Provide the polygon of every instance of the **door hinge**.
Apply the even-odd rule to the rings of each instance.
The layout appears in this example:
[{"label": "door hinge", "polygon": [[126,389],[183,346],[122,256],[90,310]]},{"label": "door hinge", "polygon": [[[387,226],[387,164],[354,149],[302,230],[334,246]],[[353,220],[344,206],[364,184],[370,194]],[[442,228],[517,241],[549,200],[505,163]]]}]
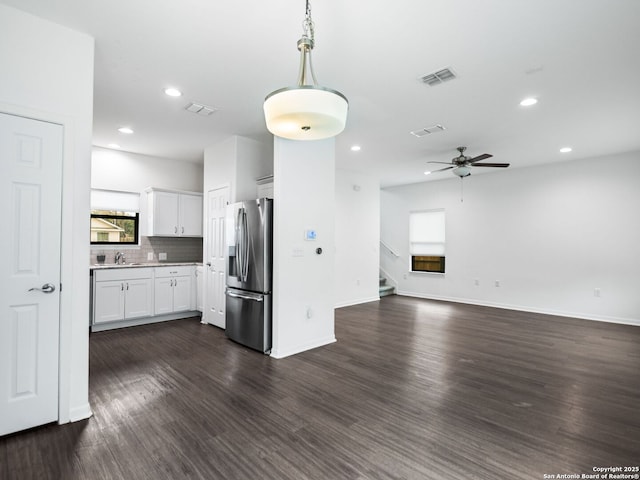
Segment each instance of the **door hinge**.
[{"label": "door hinge", "polygon": [[62,283],[60,283],[59,286],[59,292],[63,291],[62,290]]}]

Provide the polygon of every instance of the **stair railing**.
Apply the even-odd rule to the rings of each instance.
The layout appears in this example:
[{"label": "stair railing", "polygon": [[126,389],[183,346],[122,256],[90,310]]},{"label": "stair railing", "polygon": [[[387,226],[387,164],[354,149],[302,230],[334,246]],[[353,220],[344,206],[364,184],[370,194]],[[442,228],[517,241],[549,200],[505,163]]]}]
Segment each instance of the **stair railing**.
[{"label": "stair railing", "polygon": [[385,241],[380,240],[380,244],[391,254],[395,257],[398,258],[399,256],[391,247],[384,242]]}]

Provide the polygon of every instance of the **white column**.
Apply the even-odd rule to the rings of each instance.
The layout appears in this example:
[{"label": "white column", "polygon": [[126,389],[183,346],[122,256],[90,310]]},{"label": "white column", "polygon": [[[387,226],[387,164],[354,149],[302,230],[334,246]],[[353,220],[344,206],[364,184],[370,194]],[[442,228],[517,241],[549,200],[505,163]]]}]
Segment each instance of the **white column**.
[{"label": "white column", "polygon": [[[280,358],[334,342],[334,260],[335,242],[334,238],[335,198],[335,139],[316,141],[294,141],[275,137],[274,142],[274,260],[273,283],[273,338],[272,357]],[[315,231],[315,240],[309,239]]]}]

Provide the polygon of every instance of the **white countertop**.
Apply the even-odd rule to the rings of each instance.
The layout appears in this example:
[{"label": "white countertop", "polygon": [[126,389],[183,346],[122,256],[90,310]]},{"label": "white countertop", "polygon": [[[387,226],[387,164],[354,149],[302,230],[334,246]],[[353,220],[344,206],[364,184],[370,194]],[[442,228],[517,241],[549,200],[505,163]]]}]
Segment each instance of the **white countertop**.
[{"label": "white countertop", "polygon": [[191,266],[189,265],[201,266],[203,262],[149,262],[147,263],[136,263],[114,264],[94,264],[90,265],[90,270],[96,270],[126,268],[140,268],[151,267],[174,266]]}]

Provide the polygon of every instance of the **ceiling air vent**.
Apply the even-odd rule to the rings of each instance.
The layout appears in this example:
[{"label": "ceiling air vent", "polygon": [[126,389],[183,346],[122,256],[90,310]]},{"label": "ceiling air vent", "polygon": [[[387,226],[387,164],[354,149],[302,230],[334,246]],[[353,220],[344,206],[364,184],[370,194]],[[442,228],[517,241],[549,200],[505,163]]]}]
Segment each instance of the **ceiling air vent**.
[{"label": "ceiling air vent", "polygon": [[419,77],[422,82],[427,84],[430,86],[435,86],[447,81],[455,79],[456,77],[455,73],[449,68],[445,68],[436,72]]},{"label": "ceiling air vent", "polygon": [[427,127],[416,130],[409,132],[413,135],[417,137],[422,137],[426,135],[440,132],[446,129],[443,125],[438,124],[430,127]]},{"label": "ceiling air vent", "polygon": [[185,107],[186,110],[203,116],[208,116],[212,114],[218,110],[216,108],[204,105],[203,104],[191,103]]}]

